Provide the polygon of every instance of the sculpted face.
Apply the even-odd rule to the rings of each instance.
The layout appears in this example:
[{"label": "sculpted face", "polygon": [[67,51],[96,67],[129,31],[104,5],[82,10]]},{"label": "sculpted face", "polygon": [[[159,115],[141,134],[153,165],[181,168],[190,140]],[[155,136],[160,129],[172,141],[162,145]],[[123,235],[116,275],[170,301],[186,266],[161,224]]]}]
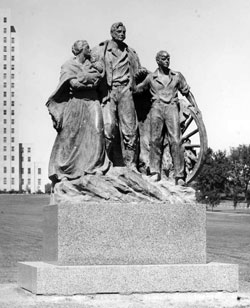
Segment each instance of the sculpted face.
[{"label": "sculpted face", "polygon": [[82,53],[85,57],[86,58],[90,58],[91,51],[89,45],[88,44],[84,44],[83,48]]},{"label": "sculpted face", "polygon": [[165,68],[169,68],[170,60],[170,55],[166,52],[162,52],[159,56],[157,62],[160,67]]},{"label": "sculpted face", "polygon": [[112,35],[113,40],[119,42],[123,42],[125,40],[126,36],[126,31],[125,27],[121,26],[118,27],[118,28],[113,31],[111,35]]}]

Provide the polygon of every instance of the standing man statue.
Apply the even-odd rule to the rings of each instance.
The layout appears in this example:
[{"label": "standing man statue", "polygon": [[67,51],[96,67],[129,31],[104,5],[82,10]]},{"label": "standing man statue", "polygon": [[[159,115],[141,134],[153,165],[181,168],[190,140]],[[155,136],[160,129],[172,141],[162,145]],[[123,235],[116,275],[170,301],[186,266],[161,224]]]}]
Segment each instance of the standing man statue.
[{"label": "standing man statue", "polygon": [[152,98],[152,106],[150,112],[150,162],[150,174],[153,180],[158,182],[161,178],[161,168],[163,148],[163,138],[164,124],[166,128],[174,169],[175,184],[182,185],[184,184],[184,150],[181,141],[181,135],[179,109],[179,105],[178,92],[185,96],[190,103],[199,112],[195,99],[183,75],[179,72],[175,72],[169,68],[170,56],[167,51],[159,51],[156,56],[156,61],[158,65],[158,69],[154,73],[150,73],[143,82],[136,86],[136,92],[139,93],[147,89],[150,91]]},{"label": "standing man statue", "polygon": [[102,86],[101,101],[103,108],[104,127],[106,142],[106,147],[109,157],[113,147],[116,133],[117,125],[119,125],[121,136],[122,150],[123,160],[126,166],[132,168],[136,168],[136,151],[138,136],[138,123],[132,93],[135,83],[135,76],[146,69],[141,68],[138,56],[134,50],[124,43],[126,36],[126,29],[122,22],[112,24],[111,29],[111,40],[104,41],[92,50],[93,57],[96,57],[104,62],[105,70],[105,79]]}]

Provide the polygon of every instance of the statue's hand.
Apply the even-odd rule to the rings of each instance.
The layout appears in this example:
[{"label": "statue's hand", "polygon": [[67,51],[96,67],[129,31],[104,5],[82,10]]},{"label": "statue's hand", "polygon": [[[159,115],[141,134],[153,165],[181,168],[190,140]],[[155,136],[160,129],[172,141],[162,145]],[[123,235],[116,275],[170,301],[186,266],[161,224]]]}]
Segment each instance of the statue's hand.
[{"label": "statue's hand", "polygon": [[97,70],[98,73],[103,73],[104,69],[103,63],[99,61],[94,62],[92,63],[92,67]]},{"label": "statue's hand", "polygon": [[81,84],[82,87],[87,87],[92,85],[92,86],[97,84],[101,77],[101,74],[96,70],[92,71],[94,72],[83,73],[78,75],[77,81]]},{"label": "statue's hand", "polygon": [[139,69],[139,73],[142,74],[146,75],[150,72],[144,67],[142,67]]},{"label": "statue's hand", "polygon": [[189,106],[188,104],[188,108],[191,109],[192,109],[192,110],[197,116],[202,117],[202,114],[200,110],[197,106],[194,106],[190,104]]},{"label": "statue's hand", "polygon": [[143,67],[139,69],[135,75],[135,77],[136,81],[141,82],[144,80],[149,73],[149,71],[144,67]]}]

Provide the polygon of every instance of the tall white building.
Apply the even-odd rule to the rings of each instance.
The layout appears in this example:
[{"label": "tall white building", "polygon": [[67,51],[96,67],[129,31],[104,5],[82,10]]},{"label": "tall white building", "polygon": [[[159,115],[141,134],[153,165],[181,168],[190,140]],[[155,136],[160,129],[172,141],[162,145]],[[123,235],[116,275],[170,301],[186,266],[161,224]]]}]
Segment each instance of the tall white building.
[{"label": "tall white building", "polygon": [[33,144],[20,143],[18,133],[18,121],[19,117],[18,106],[18,95],[17,91],[18,87],[18,42],[15,28],[11,22],[11,14],[10,9],[0,9],[0,96],[0,191],[20,191],[35,192],[40,191],[44,192],[44,186],[48,181],[45,175],[45,165],[34,161]]},{"label": "tall white building", "polygon": [[1,9],[0,12],[0,88],[0,190],[10,191],[11,190],[19,190],[19,159],[18,136],[18,120],[17,113],[18,115],[17,106],[17,64],[18,46],[16,32],[14,27],[11,23],[11,17],[10,10],[6,9]]}]

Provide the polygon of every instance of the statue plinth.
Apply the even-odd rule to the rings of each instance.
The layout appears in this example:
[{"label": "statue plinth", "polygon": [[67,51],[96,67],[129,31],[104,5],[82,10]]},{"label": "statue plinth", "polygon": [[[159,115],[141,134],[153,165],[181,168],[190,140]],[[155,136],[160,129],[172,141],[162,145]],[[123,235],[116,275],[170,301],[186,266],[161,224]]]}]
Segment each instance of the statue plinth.
[{"label": "statue plinth", "polygon": [[206,248],[205,211],[204,207],[195,203],[185,205],[178,203],[172,205],[168,203],[132,203],[106,202],[89,202],[74,204],[68,202],[44,207],[44,249],[43,261],[53,261],[60,265],[132,265],[204,263],[206,262]]},{"label": "statue plinth", "polygon": [[233,292],[238,290],[238,265],[227,264],[206,263],[206,211],[204,206],[196,203],[189,204],[161,202],[157,203],[143,202],[126,203],[106,201],[102,202],[91,202],[77,203],[63,202],[57,205],[44,206],[44,229],[43,262],[19,262],[19,285],[24,288],[36,294],[61,294],[65,295],[80,294],[111,293],[156,292],[216,291],[221,290]]}]

